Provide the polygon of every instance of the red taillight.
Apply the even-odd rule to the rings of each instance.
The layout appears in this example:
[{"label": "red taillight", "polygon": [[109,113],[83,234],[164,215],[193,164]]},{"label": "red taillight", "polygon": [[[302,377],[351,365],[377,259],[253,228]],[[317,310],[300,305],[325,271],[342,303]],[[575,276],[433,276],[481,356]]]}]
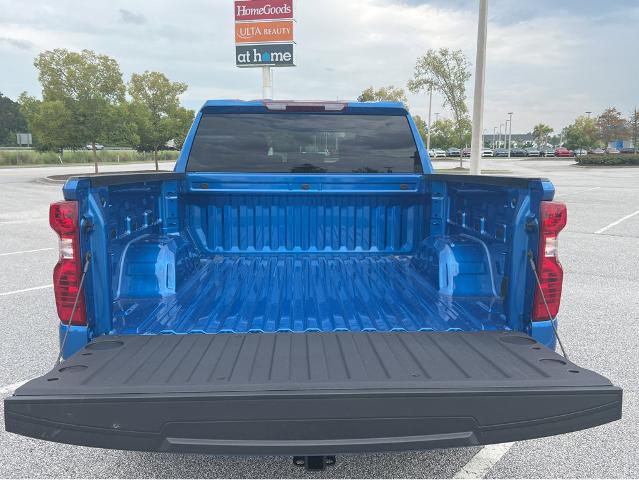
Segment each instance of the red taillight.
[{"label": "red taillight", "polygon": [[560,305],[563,280],[563,270],[558,258],[558,234],[565,227],[567,220],[567,210],[564,203],[544,201],[541,205],[540,220],[540,239],[537,269],[542,290],[544,295],[540,294],[539,287],[536,288],[532,318],[536,321],[552,319],[557,315]]},{"label": "red taillight", "polygon": [[[53,282],[58,316],[63,323],[67,324],[71,316],[75,300],[79,290],[82,271],[82,263],[80,258],[79,237],[79,219],[77,202],[73,201],[54,202],[50,207],[49,217],[51,228],[59,235],[60,256],[53,273]],[[76,325],[86,325],[86,310],[83,295],[80,294],[76,308],[70,323]]]}]

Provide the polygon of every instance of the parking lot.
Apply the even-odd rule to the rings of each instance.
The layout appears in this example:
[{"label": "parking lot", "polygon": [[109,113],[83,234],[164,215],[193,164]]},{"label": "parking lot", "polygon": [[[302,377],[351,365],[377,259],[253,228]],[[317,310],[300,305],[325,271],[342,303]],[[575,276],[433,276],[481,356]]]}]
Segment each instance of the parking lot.
[{"label": "parking lot", "polygon": [[[338,457],[337,464],[320,473],[309,473],[293,465],[289,457],[230,458],[109,451],[37,441],[9,434],[0,427],[0,477],[323,477],[452,477],[468,473],[489,478],[520,477],[633,477],[639,476],[639,373],[639,168],[586,168],[574,167],[572,159],[483,159],[484,167],[496,171],[510,171],[513,175],[549,177],[557,189],[556,199],[567,203],[569,221],[560,238],[560,256],[565,272],[559,332],[573,362],[597,371],[625,389],[623,420],[581,432],[481,450],[477,448],[438,450],[417,453],[383,454]],[[61,186],[42,182],[42,177],[53,174],[91,172],[90,166],[0,169],[1,202],[0,221],[0,395],[8,396],[24,381],[49,371],[57,357],[57,321],[51,284],[51,271],[57,259],[56,235],[48,228],[48,204],[61,198]],[[455,168],[460,160],[436,161],[435,168]]]}]

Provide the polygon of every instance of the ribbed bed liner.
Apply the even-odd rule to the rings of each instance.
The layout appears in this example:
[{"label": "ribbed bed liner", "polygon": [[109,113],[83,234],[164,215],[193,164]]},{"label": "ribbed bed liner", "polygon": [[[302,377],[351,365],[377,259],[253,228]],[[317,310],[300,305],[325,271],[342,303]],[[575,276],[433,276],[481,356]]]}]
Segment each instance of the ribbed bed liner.
[{"label": "ribbed bed liner", "polygon": [[121,299],[114,304],[114,328],[117,333],[135,334],[184,333],[216,333],[334,331],[472,331],[508,329],[500,300],[493,298],[452,298],[440,294],[427,276],[425,264],[410,256],[378,255],[315,255],[225,255],[203,260],[201,268],[172,296],[163,298]]},{"label": "ribbed bed liner", "polygon": [[604,386],[611,384],[604,377],[570,363],[526,335],[515,332],[335,332],[327,333],[230,334],[165,336],[135,335],[100,337],[50,374],[31,382],[18,393],[34,395],[59,393],[74,394],[147,394],[177,392],[350,390],[364,389],[485,388]]},{"label": "ribbed bed liner", "polygon": [[416,450],[509,442],[583,429],[612,421],[621,417],[622,391],[600,375],[577,366],[519,332],[317,332],[308,333],[258,333],[206,335],[127,335],[99,337],[47,374],[25,384],[4,401],[6,430],[40,439],[94,447],[152,451],[240,455],[330,455],[362,452]]}]

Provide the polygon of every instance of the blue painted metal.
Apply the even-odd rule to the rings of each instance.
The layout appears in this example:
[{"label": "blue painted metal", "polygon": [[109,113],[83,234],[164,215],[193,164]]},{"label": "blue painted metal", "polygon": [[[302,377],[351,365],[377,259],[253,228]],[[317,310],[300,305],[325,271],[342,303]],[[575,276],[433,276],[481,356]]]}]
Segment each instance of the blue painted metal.
[{"label": "blue painted metal", "polygon": [[434,172],[430,158],[427,150],[420,133],[411,115],[406,112],[406,114],[417,148],[419,156],[421,160],[422,168],[423,173],[432,173]]},{"label": "blue painted metal", "polygon": [[186,171],[186,167],[190,153],[193,143],[194,138],[202,116],[202,112],[200,110],[196,115],[193,123],[190,128],[175,165],[174,170],[175,172],[179,172],[181,173]]},{"label": "blue painted metal", "polygon": [[[194,333],[337,330],[460,330],[511,329],[531,332],[550,342],[542,321],[533,326],[530,317],[534,288],[526,254],[538,246],[538,232],[529,226],[539,213],[539,202],[552,199],[555,190],[550,182],[532,180],[521,185],[474,183],[469,178],[445,179],[415,174],[338,174],[334,175],[187,173],[183,181],[153,182],[90,188],[86,180],[70,181],[65,187],[65,197],[79,200],[81,213],[92,226],[91,234],[82,233],[82,250],[95,253],[85,294],[89,320],[88,337],[117,333]],[[341,114],[380,114],[408,115],[401,103],[350,103]],[[205,104],[202,112],[267,112],[262,102],[216,101]],[[175,169],[184,172],[201,111],[192,127]],[[409,116],[425,172],[432,171],[427,153]]]},{"label": "blue painted metal", "polygon": [[382,194],[420,192],[424,192],[426,188],[423,175],[417,174],[305,174],[269,174],[207,173],[187,173],[186,178],[186,184],[185,193],[229,193],[264,194],[277,195],[281,193],[304,195],[315,192],[350,194],[378,193]]},{"label": "blue painted metal", "polygon": [[[419,175],[321,175],[315,176],[287,175],[188,174],[182,186],[173,181],[95,188],[85,199],[94,225],[90,249],[110,252],[108,263],[91,274],[93,289],[89,302],[91,336],[107,333],[166,333],[334,329],[423,330],[526,329],[521,282],[504,280],[526,276],[525,253],[514,258],[511,252],[526,252],[528,237],[524,223],[530,215],[530,188],[508,188],[495,185],[475,185],[463,179],[442,182]],[[108,310],[99,304],[110,301]]]},{"label": "blue painted metal", "polygon": [[[68,358],[84,347],[89,340],[89,332],[87,327],[83,326],[76,326],[72,325],[67,336],[63,351],[62,359]],[[62,342],[65,336],[67,329],[67,325],[59,324],[59,331],[60,347],[62,347]]]},{"label": "blue painted metal", "polygon": [[118,311],[114,325],[115,332],[127,334],[264,332],[285,331],[396,331],[435,330],[440,331],[509,329],[498,298],[490,297],[453,297],[441,294],[428,278],[425,263],[410,256],[390,255],[373,256],[329,255],[218,255],[203,261],[198,271],[177,294],[161,298],[122,299],[117,303]]},{"label": "blue painted metal", "polygon": [[192,244],[182,237],[177,236],[171,237],[151,235],[143,235],[128,244],[126,251],[123,251],[117,276],[114,280],[114,293],[113,298],[140,298],[165,297],[174,294],[183,288],[190,276],[196,269],[200,256],[193,248]]},{"label": "blue painted metal", "polygon": [[[423,236],[424,195],[408,191],[383,191],[347,193],[336,190],[309,190],[299,194],[282,192],[262,193],[246,191],[239,193],[215,192],[188,196],[185,200],[186,205],[188,230],[199,248],[209,254],[221,253],[363,252],[412,253]],[[367,184],[363,180],[360,185],[364,190]]]},{"label": "blue painted metal", "polygon": [[425,258],[428,266],[426,272],[435,285],[439,285],[439,293],[446,296],[457,297],[476,297],[499,298],[494,282],[495,278],[489,251],[486,244],[482,240],[466,234],[451,236],[432,236],[425,240],[423,248],[418,257]]},{"label": "blue painted metal", "polygon": [[[532,328],[531,332],[534,339],[543,344],[552,350],[555,350],[556,346],[556,339],[552,325],[550,320],[545,321],[540,321],[532,322]],[[558,324],[556,318],[554,321],[556,327]]]}]

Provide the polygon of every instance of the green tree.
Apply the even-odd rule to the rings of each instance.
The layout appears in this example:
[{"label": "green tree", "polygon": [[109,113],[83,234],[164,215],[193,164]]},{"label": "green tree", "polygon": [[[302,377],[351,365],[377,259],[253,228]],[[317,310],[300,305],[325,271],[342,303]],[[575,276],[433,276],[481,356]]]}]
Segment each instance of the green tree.
[{"label": "green tree", "polygon": [[597,117],[596,122],[599,133],[599,137],[607,147],[609,142],[619,139],[623,139],[627,136],[626,123],[621,114],[615,107],[609,107]]},{"label": "green tree", "polygon": [[581,116],[576,119],[574,123],[566,127],[564,130],[565,146],[570,149],[582,148],[591,149],[597,144],[597,139],[598,133],[595,119],[591,119],[584,116]]},{"label": "green tree", "polygon": [[116,118],[109,119],[109,123],[113,126],[111,130],[105,134],[103,138],[105,143],[112,145],[118,145],[135,146],[140,143],[140,137],[138,131],[137,117],[135,114],[132,104],[127,102],[123,102],[110,109],[108,113]]},{"label": "green tree", "polygon": [[20,109],[20,104],[5,96],[0,92],[0,145],[14,145],[16,142],[16,133],[24,133],[27,129],[27,123]]},{"label": "green tree", "polygon": [[392,85],[389,85],[375,90],[372,86],[366,89],[359,95],[357,100],[360,102],[381,101],[385,101],[400,102],[407,106],[407,100],[405,92],[403,88],[396,87]]},{"label": "green tree", "polygon": [[454,137],[455,135],[455,129],[454,122],[449,119],[440,119],[433,123],[432,128],[431,143],[434,148],[447,149],[455,145],[455,141]]},{"label": "green tree", "polygon": [[142,74],[133,74],[128,85],[128,92],[132,99],[132,105],[138,125],[138,132],[140,139],[140,147],[150,149],[153,153],[156,170],[159,168],[157,154],[158,150],[171,140],[183,139],[188,129],[188,124],[185,128],[186,119],[190,117],[189,125],[193,118],[193,112],[180,107],[179,96],[187,90],[187,84],[179,82],[172,82],[163,73],[146,71]]},{"label": "green tree", "polygon": [[435,148],[446,149],[458,146],[465,146],[470,142],[471,134],[471,123],[469,119],[466,119],[462,124],[462,131],[461,144],[459,140],[458,130],[453,120],[449,119],[440,119],[432,124],[431,145]]},{"label": "green tree", "polygon": [[444,97],[443,106],[450,108],[453,115],[453,121],[455,137],[458,146],[462,147],[466,143],[470,129],[470,120],[468,116],[468,108],[466,104],[466,82],[471,78],[470,63],[461,50],[451,50],[444,48],[437,50],[431,49],[427,51],[425,55],[417,59],[413,78],[408,83],[409,90],[414,93],[424,90],[432,90],[440,93]]},{"label": "green tree", "polygon": [[64,148],[73,146],[72,129],[69,127],[72,120],[72,114],[63,101],[59,100],[48,100],[42,101],[28,95],[24,91],[19,98],[19,102],[22,113],[27,120],[29,129],[33,135],[35,147],[40,150],[57,150],[62,155]]},{"label": "green tree", "polygon": [[125,100],[125,88],[118,62],[105,55],[100,55],[90,50],[83,50],[79,52],[72,52],[65,49],[56,49],[40,53],[33,62],[38,71],[38,77],[42,86],[43,103],[61,101],[71,116],[66,125],[69,131],[64,135],[76,146],[91,143],[96,173],[98,170],[97,143],[106,141],[120,122],[118,115],[119,108]]},{"label": "green tree", "polygon": [[533,138],[539,149],[547,143],[548,136],[553,132],[553,128],[545,124],[541,123],[534,126],[532,132]]}]

